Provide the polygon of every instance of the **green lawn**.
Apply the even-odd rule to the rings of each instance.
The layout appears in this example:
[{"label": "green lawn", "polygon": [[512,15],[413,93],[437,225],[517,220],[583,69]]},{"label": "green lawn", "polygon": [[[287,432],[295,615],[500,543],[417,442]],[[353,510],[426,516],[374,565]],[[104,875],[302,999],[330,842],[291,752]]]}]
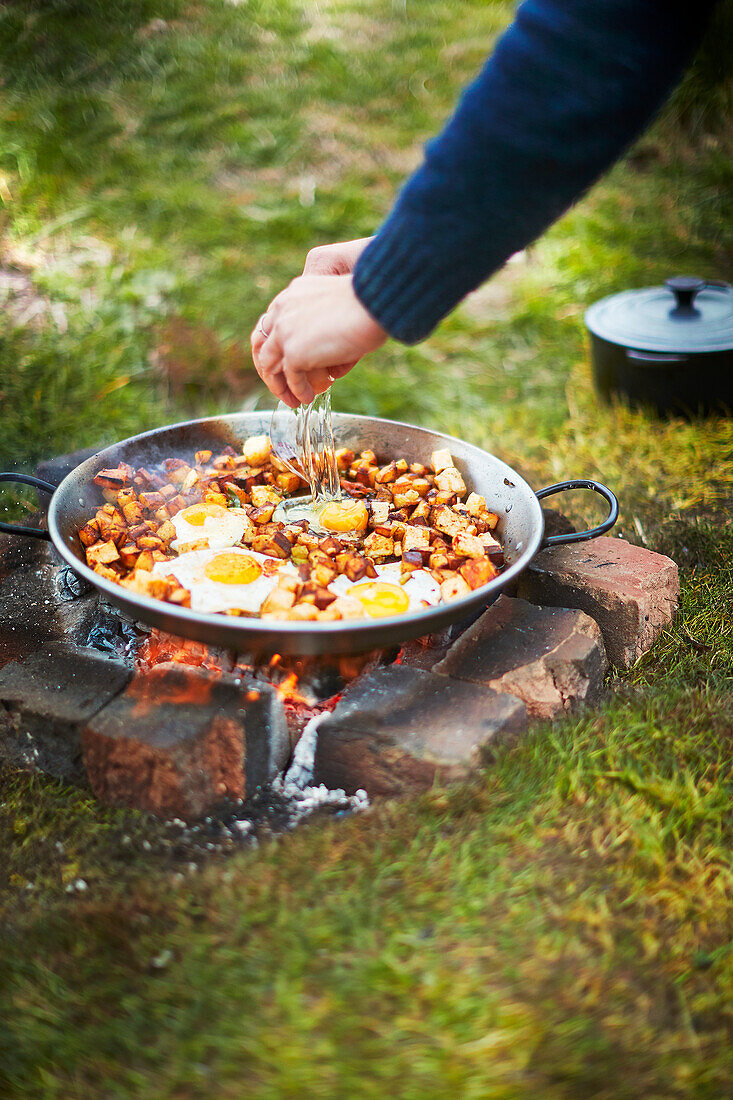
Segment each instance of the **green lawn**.
[{"label": "green lawn", "polygon": [[[619,492],[623,534],[676,557],[682,572],[681,617],[637,668],[613,678],[603,712],[540,729],[469,783],[339,822],[319,823],[230,857],[181,858],[166,826],[23,773],[0,772],[0,1094],[13,1098],[114,1098],[457,1097],[479,1100],[733,1097],[733,888],[731,802],[733,791],[733,421],[658,422],[641,413],[598,406],[590,382],[581,315],[598,296],[682,271],[733,279],[730,83],[709,87],[725,41],[719,32],[681,94],[628,158],[524,258],[504,271],[416,349],[388,345],[334,388],[335,408],[417,420],[491,448],[539,485],[571,476],[599,476]],[[512,13],[508,1],[294,0],[122,0],[55,3],[0,6],[0,221],[7,294],[0,340],[0,464],[32,468],[37,459],[185,416],[264,403],[247,351],[250,325],[315,243],[370,233],[388,208],[393,193]],[[78,877],[89,883],[84,894],[65,890]]]}]

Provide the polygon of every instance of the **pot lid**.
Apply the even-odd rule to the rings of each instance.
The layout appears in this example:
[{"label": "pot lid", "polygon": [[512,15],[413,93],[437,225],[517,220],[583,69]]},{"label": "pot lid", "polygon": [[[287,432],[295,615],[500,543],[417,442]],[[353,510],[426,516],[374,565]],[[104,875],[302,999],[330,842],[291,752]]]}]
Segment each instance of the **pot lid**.
[{"label": "pot lid", "polygon": [[647,351],[692,353],[733,350],[733,287],[723,282],[709,282],[693,276],[678,276],[667,280],[665,285],[627,291],[607,297],[595,303],[586,311],[585,319],[588,329],[599,338],[627,347]]}]

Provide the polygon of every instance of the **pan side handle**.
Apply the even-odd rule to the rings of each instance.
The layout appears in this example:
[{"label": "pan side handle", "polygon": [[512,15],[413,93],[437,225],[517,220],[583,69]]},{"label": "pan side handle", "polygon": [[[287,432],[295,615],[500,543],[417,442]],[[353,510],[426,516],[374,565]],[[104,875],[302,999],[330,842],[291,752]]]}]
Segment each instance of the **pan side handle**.
[{"label": "pan side handle", "polygon": [[[48,493],[53,494],[58,487],[31,475],[12,472],[0,472],[0,483],[10,482],[30,485],[38,490]],[[21,525],[0,522],[0,532],[29,537],[50,541],[49,531],[39,528],[25,527]]]},{"label": "pan side handle", "polygon": [[580,489],[593,491],[602,496],[609,506],[609,514],[600,524],[584,531],[545,537],[542,544],[543,548],[554,545],[567,544],[585,541],[603,534],[612,528],[617,521],[619,508],[618,500],[613,492],[603,484],[589,479],[582,479],[563,482],[543,488],[535,493],[539,500],[566,491]]}]

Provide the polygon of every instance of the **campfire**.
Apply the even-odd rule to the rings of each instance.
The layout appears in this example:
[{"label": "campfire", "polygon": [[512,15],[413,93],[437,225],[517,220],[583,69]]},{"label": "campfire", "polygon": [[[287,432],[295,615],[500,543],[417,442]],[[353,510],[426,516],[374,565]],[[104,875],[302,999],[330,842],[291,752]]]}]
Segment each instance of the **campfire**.
[{"label": "campfire", "polygon": [[346,687],[366,672],[400,659],[398,649],[376,650],[360,655],[300,657],[277,654],[258,658],[208,646],[203,643],[178,637],[153,628],[149,633],[141,630],[134,658],[135,673],[142,675],[163,664],[206,670],[209,676],[227,676],[239,683],[247,697],[259,683],[274,688],[284,705],[291,743],[294,747],[307,723],[320,714],[332,711],[340,700]]},{"label": "campfire", "polygon": [[301,657],[237,653],[149,628],[107,602],[59,560],[50,545],[0,535],[0,761],[37,769],[65,781],[88,785],[101,800],[147,810],[170,820],[234,822],[233,836],[249,836],[254,813],[275,816],[285,829],[319,805],[346,812],[363,806],[367,795],[404,795],[469,773],[495,743],[516,736],[537,718],[544,721],[601,697],[606,659],[626,668],[648,649],[675,611],[678,587],[676,568],[671,560],[616,539],[600,538],[576,547],[559,548],[529,571],[518,595],[505,596],[439,635],[354,656]]}]

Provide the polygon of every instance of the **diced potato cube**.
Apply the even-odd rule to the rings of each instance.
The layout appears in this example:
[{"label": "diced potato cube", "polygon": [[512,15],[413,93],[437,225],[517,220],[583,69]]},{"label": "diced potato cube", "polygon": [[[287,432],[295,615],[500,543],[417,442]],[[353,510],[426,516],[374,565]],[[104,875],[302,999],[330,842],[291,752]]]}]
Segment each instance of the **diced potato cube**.
[{"label": "diced potato cube", "polygon": [[134,543],[127,543],[119,548],[119,555],[123,565],[127,568],[133,568],[137,561],[140,551]]},{"label": "diced potato cube", "polygon": [[251,499],[254,506],[259,507],[271,504],[277,505],[283,500],[282,495],[277,489],[272,486],[264,485],[253,485],[250,491]]},{"label": "diced potato cube", "polygon": [[291,494],[296,492],[303,483],[296,473],[286,471],[277,475],[276,480],[276,484],[283,493]]},{"label": "diced potato cube", "polygon": [[157,532],[157,537],[165,543],[170,543],[176,536],[176,531],[174,526],[168,519],[166,522],[162,523]]},{"label": "diced potato cube", "polygon": [[111,540],[97,543],[87,548],[86,553],[87,563],[91,566],[99,564],[109,565],[111,562],[120,560],[118,548],[114,541]]},{"label": "diced potato cube", "polygon": [[89,547],[98,541],[100,532],[98,523],[95,519],[86,524],[79,531],[79,538],[83,546]]},{"label": "diced potato cube", "polygon": [[481,558],[472,558],[467,561],[460,567],[459,572],[472,590],[480,587],[486,584],[497,575],[497,571],[491,562],[486,556]]},{"label": "diced potato cube", "polygon": [[466,500],[466,507],[469,513],[474,516],[479,516],[486,512],[486,502],[484,497],[472,492]]},{"label": "diced potato cube", "polygon": [[151,573],[152,572],[155,561],[152,550],[147,549],[142,551],[138,559],[137,566],[137,571],[147,572]]}]

